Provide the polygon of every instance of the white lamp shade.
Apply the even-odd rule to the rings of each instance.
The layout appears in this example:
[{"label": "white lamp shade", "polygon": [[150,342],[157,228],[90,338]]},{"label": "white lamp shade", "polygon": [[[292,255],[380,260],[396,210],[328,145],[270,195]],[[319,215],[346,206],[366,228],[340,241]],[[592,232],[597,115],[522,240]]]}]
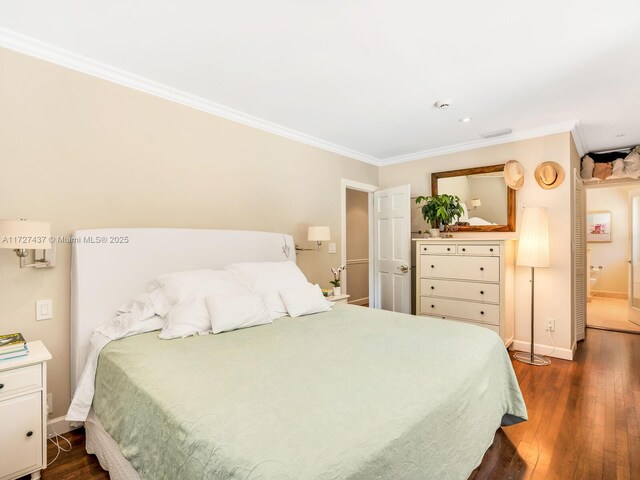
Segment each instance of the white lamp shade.
[{"label": "white lamp shade", "polygon": [[549,267],[549,239],[548,216],[547,209],[542,207],[529,207],[524,210],[520,235],[519,239],[517,259],[517,265],[533,267]]},{"label": "white lamp shade", "polygon": [[309,226],[308,229],[308,241],[326,241],[331,239],[330,234],[330,228],[327,226]]},{"label": "white lamp shade", "polygon": [[471,206],[474,207],[480,207],[482,204],[480,199],[472,199],[471,202]]},{"label": "white lamp shade", "polygon": [[0,220],[0,248],[11,249],[51,249],[51,244],[50,240],[51,234],[51,230],[49,222],[43,222],[20,220]]}]

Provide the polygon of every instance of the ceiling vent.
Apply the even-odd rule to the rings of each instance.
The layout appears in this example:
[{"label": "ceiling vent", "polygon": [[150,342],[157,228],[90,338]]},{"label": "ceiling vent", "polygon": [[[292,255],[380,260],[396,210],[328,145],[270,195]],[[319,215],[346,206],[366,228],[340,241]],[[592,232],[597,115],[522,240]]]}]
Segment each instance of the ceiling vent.
[{"label": "ceiling vent", "polygon": [[480,134],[480,136],[486,139],[488,139],[503,136],[508,135],[512,133],[512,129],[508,128],[505,129],[496,131],[494,131]]}]

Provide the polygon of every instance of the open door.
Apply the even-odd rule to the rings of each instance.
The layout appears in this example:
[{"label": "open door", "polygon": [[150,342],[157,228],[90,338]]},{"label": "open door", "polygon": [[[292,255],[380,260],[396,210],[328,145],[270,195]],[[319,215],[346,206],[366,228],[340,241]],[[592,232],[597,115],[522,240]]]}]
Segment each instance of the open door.
[{"label": "open door", "polygon": [[379,190],[374,193],[374,223],[375,239],[374,272],[376,293],[374,307],[397,312],[411,313],[411,233],[410,185],[404,185],[383,190]]},{"label": "open door", "polygon": [[635,324],[640,325],[640,189],[635,189],[629,192],[629,210],[631,215],[630,222],[630,227],[631,237],[630,242],[631,248],[629,280],[629,305],[629,320]]}]

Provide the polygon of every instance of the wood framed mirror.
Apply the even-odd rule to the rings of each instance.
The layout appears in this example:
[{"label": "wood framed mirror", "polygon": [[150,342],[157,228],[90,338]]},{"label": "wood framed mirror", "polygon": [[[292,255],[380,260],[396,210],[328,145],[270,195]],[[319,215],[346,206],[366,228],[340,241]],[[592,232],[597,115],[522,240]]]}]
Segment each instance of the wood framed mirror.
[{"label": "wood framed mirror", "polygon": [[443,193],[459,196],[465,209],[465,215],[459,220],[469,222],[468,226],[459,225],[457,231],[468,232],[514,232],[516,227],[516,191],[510,188],[505,184],[503,174],[504,164],[431,173],[431,187],[432,195]]}]

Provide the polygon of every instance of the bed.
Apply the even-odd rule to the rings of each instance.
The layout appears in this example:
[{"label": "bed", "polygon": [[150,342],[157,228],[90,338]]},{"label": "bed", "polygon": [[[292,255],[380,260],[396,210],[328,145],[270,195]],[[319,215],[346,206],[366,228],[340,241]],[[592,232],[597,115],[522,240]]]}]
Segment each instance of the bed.
[{"label": "bed", "polygon": [[[492,442],[497,428],[526,420],[526,410],[509,358],[499,337],[491,331],[470,325],[340,304],[328,312],[296,318],[283,317],[272,324],[230,332],[167,341],[158,339],[157,331],[110,342],[99,355],[92,411],[86,421],[87,447],[115,479],[171,479],[190,478],[259,480],[467,478]],[[72,362],[76,365],[74,386],[87,355],[90,332],[124,300],[158,273],[206,265],[217,268],[235,260],[296,260],[291,236],[253,232],[136,229],[80,232],[76,236],[127,237],[129,247],[76,243],[73,256]],[[171,247],[182,244],[188,253]]]}]

